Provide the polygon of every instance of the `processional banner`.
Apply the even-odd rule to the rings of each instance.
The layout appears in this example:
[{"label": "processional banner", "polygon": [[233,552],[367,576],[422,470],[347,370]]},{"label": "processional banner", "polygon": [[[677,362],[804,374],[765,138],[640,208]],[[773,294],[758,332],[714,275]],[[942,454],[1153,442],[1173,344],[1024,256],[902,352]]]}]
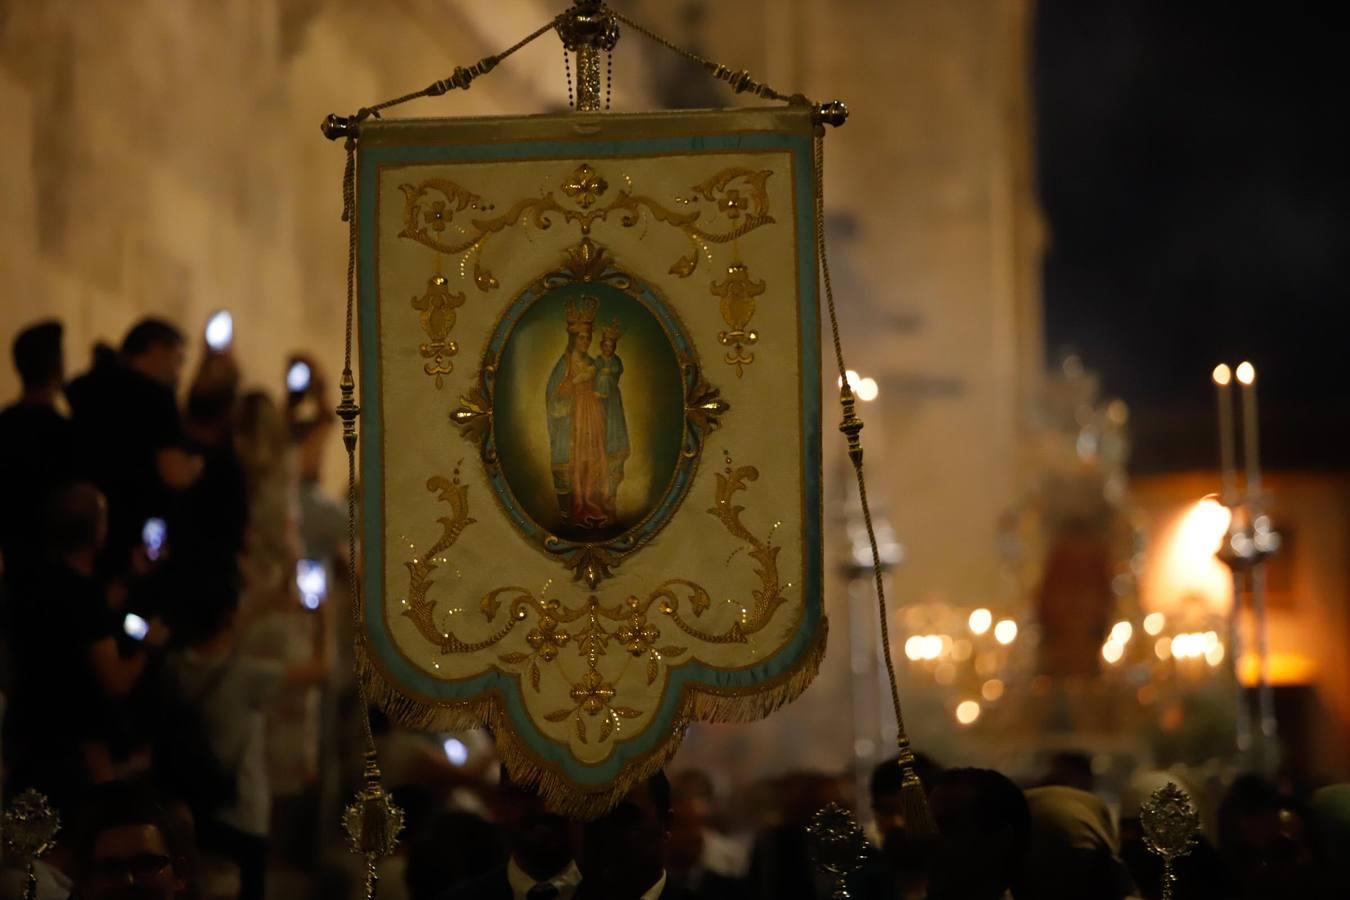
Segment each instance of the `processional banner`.
[{"label": "processional banner", "polygon": [[758,719],[805,689],[823,656],[820,377],[812,108],[659,114],[365,122],[357,156],[363,590],[362,670],[371,695],[400,721],[426,729],[489,726],[513,779],[538,785],[553,808],[579,816],[595,815],[669,760],[690,722]]}]

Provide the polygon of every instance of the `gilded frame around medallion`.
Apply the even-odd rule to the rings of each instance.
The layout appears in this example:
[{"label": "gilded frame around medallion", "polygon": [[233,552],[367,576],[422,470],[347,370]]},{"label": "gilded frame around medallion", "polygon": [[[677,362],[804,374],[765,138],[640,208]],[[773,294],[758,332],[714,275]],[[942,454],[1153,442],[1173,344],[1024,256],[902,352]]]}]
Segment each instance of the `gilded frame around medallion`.
[{"label": "gilded frame around medallion", "polygon": [[[678,510],[693,481],[707,436],[718,428],[730,405],[721,399],[719,390],[704,380],[694,342],[673,308],[653,287],[620,268],[606,248],[587,237],[566,252],[563,265],[540,276],[503,311],[487,340],[474,390],[464,396],[450,417],[466,439],[476,445],[494,495],[517,532],[540,551],[566,565],[575,579],[593,589],[611,575],[611,568],[654,538]],[[542,526],[525,508],[511,486],[499,459],[496,429],[496,384],[503,354],[516,326],[534,304],[561,289],[588,286],[617,291],[637,302],[658,321],[675,354],[681,380],[683,417],[679,452],[672,472],[657,502],[641,520],[617,535],[601,541],[566,540]]]}]

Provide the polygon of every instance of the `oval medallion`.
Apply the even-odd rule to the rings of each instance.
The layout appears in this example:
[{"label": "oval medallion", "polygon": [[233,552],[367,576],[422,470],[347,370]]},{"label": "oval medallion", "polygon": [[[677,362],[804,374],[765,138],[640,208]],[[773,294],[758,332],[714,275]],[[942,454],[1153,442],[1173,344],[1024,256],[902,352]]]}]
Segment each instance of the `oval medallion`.
[{"label": "oval medallion", "polygon": [[[650,540],[672,516],[691,483],[705,434],[715,428],[726,406],[701,378],[693,345],[672,309],[649,287],[615,268],[604,249],[588,243],[574,251],[588,264],[583,281],[576,269],[548,274],[509,305],[491,336],[482,365],[478,398],[454,415],[470,437],[479,441],[493,491],[522,535],[573,569],[576,577],[595,586],[621,558]],[[487,418],[485,429],[472,424]]]},{"label": "oval medallion", "polygon": [[606,284],[557,287],[534,300],[521,314],[504,342],[497,371],[493,408],[493,424],[498,466],[515,502],[534,522],[560,539],[577,542],[603,542],[634,529],[650,516],[669,487],[679,461],[683,430],[683,388],[677,354],[660,320],[639,301]]}]

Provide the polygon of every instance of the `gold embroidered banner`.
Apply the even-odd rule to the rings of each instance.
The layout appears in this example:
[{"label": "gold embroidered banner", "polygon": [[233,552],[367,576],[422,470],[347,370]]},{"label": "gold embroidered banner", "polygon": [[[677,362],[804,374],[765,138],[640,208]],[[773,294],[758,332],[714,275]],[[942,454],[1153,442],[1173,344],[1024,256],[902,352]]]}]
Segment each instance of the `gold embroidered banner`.
[{"label": "gold embroidered banner", "polygon": [[489,726],[513,778],[539,784],[555,809],[582,816],[596,814],[669,759],[691,720],[738,721],[760,718],[807,687],[823,653],[819,346],[811,109],[802,108],[683,114],[554,116],[506,119],[372,121],[361,125],[357,190],[364,568],[363,673],[374,697],[399,719],[421,728]]}]

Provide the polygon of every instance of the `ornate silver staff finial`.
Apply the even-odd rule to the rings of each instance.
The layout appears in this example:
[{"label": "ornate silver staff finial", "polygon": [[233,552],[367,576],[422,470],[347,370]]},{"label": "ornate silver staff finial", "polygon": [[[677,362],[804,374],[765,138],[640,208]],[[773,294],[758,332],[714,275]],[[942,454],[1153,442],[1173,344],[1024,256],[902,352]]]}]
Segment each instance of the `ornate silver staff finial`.
[{"label": "ornate silver staff finial", "polygon": [[3,819],[4,852],[8,855],[12,855],[26,864],[27,871],[24,900],[35,900],[37,888],[35,862],[52,848],[61,826],[59,815],[50,805],[46,797],[31,788],[17,796],[4,812]]},{"label": "ornate silver staff finial", "polygon": [[833,900],[849,900],[850,896],[846,884],[848,877],[863,866],[866,856],[866,840],[862,830],[851,813],[832,802],[814,815],[808,828],[812,853],[817,868],[834,878]]},{"label": "ornate silver staff finial", "polygon": [[1174,861],[1190,852],[1196,843],[1199,830],[1199,818],[1187,794],[1171,781],[1155,791],[1141,809],[1140,818],[1147,848],[1164,860],[1162,900],[1172,900],[1176,880]]},{"label": "ornate silver staff finial", "polygon": [[365,786],[344,812],[343,823],[351,850],[363,856],[366,862],[365,889],[366,900],[374,900],[378,883],[377,864],[380,859],[392,855],[398,843],[398,837],[404,826],[404,814],[381,785],[379,770],[376,765],[373,751],[368,751],[365,769]]}]

